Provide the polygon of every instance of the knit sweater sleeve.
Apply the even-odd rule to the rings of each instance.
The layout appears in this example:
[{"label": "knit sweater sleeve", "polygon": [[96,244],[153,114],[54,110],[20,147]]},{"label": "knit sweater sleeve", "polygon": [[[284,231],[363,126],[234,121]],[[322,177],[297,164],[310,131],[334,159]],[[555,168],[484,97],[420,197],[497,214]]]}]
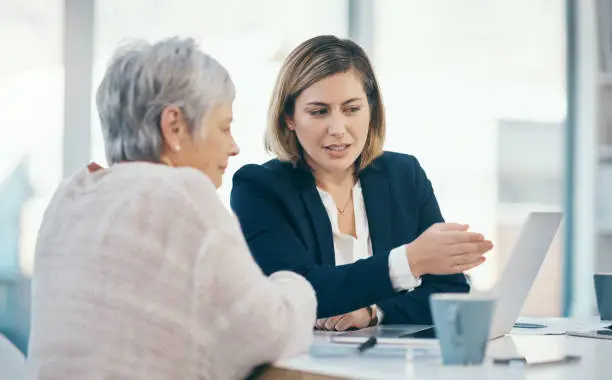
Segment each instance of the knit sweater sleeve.
[{"label": "knit sweater sleeve", "polygon": [[[217,336],[217,343],[211,359],[220,362],[228,361],[253,366],[291,356],[307,350],[312,340],[312,331],[316,316],[316,299],[314,291],[308,281],[293,272],[278,272],[266,277],[253,259],[235,217],[224,207],[210,183],[204,184],[205,179],[193,175],[184,177],[181,186],[187,208],[195,211],[197,216],[193,234],[201,234],[202,238],[194,265],[194,275],[197,287],[198,279],[213,275],[211,282],[198,291],[198,297],[208,301],[208,306],[215,310],[211,320],[200,321],[206,329],[212,326]],[[210,317],[210,311],[202,314]]]}]

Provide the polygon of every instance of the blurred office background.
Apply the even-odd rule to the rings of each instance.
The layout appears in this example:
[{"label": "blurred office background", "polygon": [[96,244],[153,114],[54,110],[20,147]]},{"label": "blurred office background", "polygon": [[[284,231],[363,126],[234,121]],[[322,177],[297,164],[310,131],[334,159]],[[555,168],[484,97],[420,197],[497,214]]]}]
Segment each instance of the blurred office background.
[{"label": "blurred office background", "polygon": [[497,244],[486,264],[470,273],[477,289],[487,289],[494,285],[528,212],[536,210],[564,210],[567,215],[524,309],[524,315],[592,315],[595,311],[592,290],[592,272],[612,270],[612,229],[604,227],[606,215],[612,221],[612,209],[601,189],[612,191],[612,165],[606,169],[606,143],[612,144],[612,135],[600,132],[597,106],[612,81],[604,75],[596,42],[595,1],[533,0],[311,0],[307,2],[280,0],[0,0],[0,129],[0,280],[0,329],[27,329],[27,302],[10,285],[31,275],[37,231],[46,206],[60,180],[92,160],[106,164],[93,95],[116,45],[136,37],[152,41],[172,35],[193,36],[230,71],[237,86],[234,133],[243,153],[231,161],[220,195],[228,205],[232,173],[245,163],[268,161],[262,142],[268,101],[280,62],[300,41],[321,33],[353,38],[365,48],[375,64],[388,114],[386,149],[417,155],[431,178],[447,220],[469,223],[474,230],[482,231]]}]

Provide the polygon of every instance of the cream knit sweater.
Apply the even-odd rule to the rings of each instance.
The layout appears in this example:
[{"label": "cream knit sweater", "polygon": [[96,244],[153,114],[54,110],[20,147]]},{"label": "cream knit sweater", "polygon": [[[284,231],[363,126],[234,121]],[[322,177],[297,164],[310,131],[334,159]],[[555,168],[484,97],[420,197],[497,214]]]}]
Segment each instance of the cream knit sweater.
[{"label": "cream knit sweater", "polygon": [[144,163],[125,163],[91,173],[85,169],[61,185],[47,209],[39,232],[33,280],[32,327],[27,365],[29,379],[181,379],[235,379],[244,377],[254,365],[297,354],[307,349],[311,341],[316,305],[315,294],[308,282],[294,273],[280,272],[266,278],[251,256],[236,220],[223,206],[211,181],[197,170]]}]

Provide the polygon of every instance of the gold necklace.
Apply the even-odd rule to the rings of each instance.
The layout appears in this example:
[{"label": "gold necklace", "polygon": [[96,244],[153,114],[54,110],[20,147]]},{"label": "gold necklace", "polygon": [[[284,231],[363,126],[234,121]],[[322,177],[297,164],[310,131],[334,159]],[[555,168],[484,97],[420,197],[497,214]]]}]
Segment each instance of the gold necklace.
[{"label": "gold necklace", "polygon": [[352,199],[352,192],[351,195],[347,201],[344,207],[341,209],[337,207],[337,209],[340,215],[343,216],[348,206]]}]

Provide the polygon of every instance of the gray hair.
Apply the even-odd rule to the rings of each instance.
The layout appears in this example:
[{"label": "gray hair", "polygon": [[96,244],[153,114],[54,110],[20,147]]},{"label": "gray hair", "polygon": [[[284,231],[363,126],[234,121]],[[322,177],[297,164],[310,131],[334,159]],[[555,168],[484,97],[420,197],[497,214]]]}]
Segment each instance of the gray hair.
[{"label": "gray hair", "polygon": [[226,69],[212,57],[202,52],[193,39],[170,38],[153,44],[140,41],[129,44],[116,52],[97,91],[96,102],[102,129],[108,163],[112,164],[122,161],[142,161],[159,162],[163,146],[163,138],[160,126],[161,113],[167,106],[178,106],[188,124],[190,133],[201,127],[200,122],[208,110],[215,105],[233,102],[235,94],[234,85]]}]

